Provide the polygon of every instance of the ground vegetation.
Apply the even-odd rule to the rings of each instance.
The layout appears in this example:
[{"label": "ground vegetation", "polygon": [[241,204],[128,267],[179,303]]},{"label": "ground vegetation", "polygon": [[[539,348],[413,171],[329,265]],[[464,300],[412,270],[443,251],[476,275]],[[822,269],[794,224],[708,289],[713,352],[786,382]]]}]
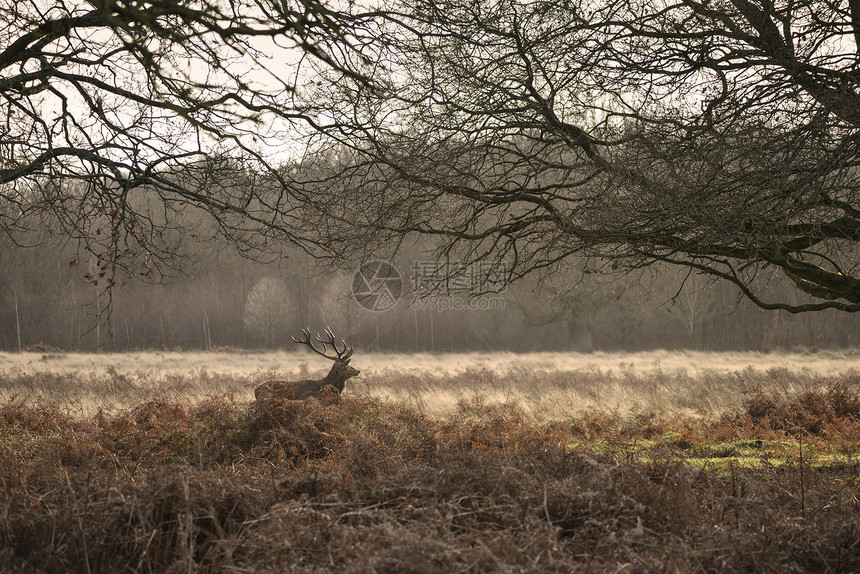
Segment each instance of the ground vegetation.
[{"label": "ground vegetation", "polygon": [[0,568],[17,572],[127,571],[138,572],[200,571],[465,572],[567,572],[583,569],[598,572],[855,571],[860,568],[857,471],[860,436],[860,400],[856,382],[823,380],[799,394],[774,393],[752,388],[739,395],[736,407],[711,415],[589,410],[548,421],[525,415],[516,404],[466,400],[446,417],[434,417],[400,403],[346,393],[338,399],[264,402],[256,405],[224,395],[192,402],[165,395],[148,397],[126,408],[77,417],[57,403],[5,400],[0,407]]}]

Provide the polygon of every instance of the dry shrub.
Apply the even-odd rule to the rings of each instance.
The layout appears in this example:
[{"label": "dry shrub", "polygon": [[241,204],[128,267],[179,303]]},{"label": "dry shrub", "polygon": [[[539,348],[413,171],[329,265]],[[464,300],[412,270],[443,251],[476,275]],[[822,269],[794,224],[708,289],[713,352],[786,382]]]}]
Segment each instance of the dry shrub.
[{"label": "dry shrub", "polygon": [[662,434],[666,431],[666,420],[658,418],[656,414],[635,411],[623,416],[617,413],[611,413],[591,408],[580,412],[575,418],[570,421],[570,430],[577,436],[589,440],[599,437],[608,437],[612,440],[621,441],[639,438],[649,439]]},{"label": "dry shrub", "polygon": [[249,419],[242,441],[251,457],[264,460],[276,467],[293,467],[306,461],[324,458],[330,454],[335,445],[346,440],[344,421],[336,416],[336,411],[327,409],[318,400],[292,401],[273,397],[264,401],[257,401],[253,406],[254,413]]},{"label": "dry shrub", "polygon": [[828,384],[824,390],[809,391],[800,395],[795,402],[803,405],[806,410],[817,414],[830,420],[841,418],[848,418],[860,421],[860,395],[844,381]]},{"label": "dry shrub", "polygon": [[586,439],[590,439],[611,434],[614,427],[614,421],[612,415],[606,411],[590,408],[579,413],[571,422],[571,429],[576,435]]},{"label": "dry shrub", "polygon": [[138,427],[147,428],[155,427],[157,425],[174,425],[186,419],[187,413],[187,406],[181,402],[171,401],[164,397],[158,397],[142,403],[132,409],[129,415],[134,422]]},{"label": "dry shrub", "polygon": [[860,420],[860,395],[844,379],[805,390],[792,398],[788,398],[783,395],[766,393],[757,388],[746,389],[743,412],[724,415],[723,420],[730,421],[735,425],[743,425],[747,421],[756,427],[768,430],[777,430],[792,434],[800,432],[816,435],[831,433],[843,435],[847,432],[857,433]]},{"label": "dry shrub", "polygon": [[208,571],[219,571],[232,561],[229,551],[230,538],[227,533],[236,533],[243,523],[264,511],[259,498],[242,484],[199,473],[186,467],[168,467],[138,474],[135,481],[116,482],[84,473],[63,472],[63,478],[41,493],[39,501],[25,499],[11,507],[4,542],[13,548],[7,567],[13,571],[28,570],[62,572],[102,571],[170,571],[184,564]]},{"label": "dry shrub", "polygon": [[477,396],[458,404],[458,412],[441,429],[448,440],[456,440],[457,445],[472,449],[498,448],[523,453],[534,452],[551,445],[567,444],[573,438],[567,425],[555,423],[538,425],[526,419],[516,403],[485,403],[481,397]]},{"label": "dry shrub", "polygon": [[58,432],[73,427],[75,423],[74,419],[69,414],[62,411],[56,405],[35,404],[27,403],[21,400],[14,399],[4,404],[0,410],[0,433],[7,434],[23,431],[34,432],[44,432],[49,429]]},{"label": "dry shrub", "polygon": [[[346,396],[337,402],[270,400],[251,406],[223,397],[192,404],[160,398],[114,414],[103,413],[83,423],[57,415],[55,407],[0,406],[3,429],[0,444],[0,571],[63,572],[110,571],[139,572],[425,572],[458,571],[488,572],[751,571],[860,571],[857,486],[837,475],[806,475],[803,513],[796,469],[733,469],[730,475],[691,469],[674,461],[643,463],[571,449],[579,424],[594,440],[607,441],[620,432],[647,434],[671,425],[648,415],[625,420],[592,412],[585,419],[543,424],[528,420],[515,405],[469,401],[451,419],[435,420],[400,404]],[[827,393],[832,404],[851,405],[851,397]]]}]

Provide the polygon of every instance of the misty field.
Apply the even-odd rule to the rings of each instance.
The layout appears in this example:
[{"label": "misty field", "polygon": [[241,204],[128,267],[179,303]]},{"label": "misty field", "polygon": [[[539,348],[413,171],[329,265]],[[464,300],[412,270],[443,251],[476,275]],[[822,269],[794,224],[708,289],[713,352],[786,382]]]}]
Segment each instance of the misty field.
[{"label": "misty field", "polygon": [[[541,418],[564,418],[590,408],[625,414],[632,411],[716,414],[739,405],[745,388],[752,387],[789,396],[823,379],[850,375],[860,367],[860,352],[776,353],[722,353],[653,351],[637,353],[508,353],[420,354],[358,353],[352,361],[363,373],[348,382],[345,394],[392,400],[418,409],[426,414],[441,416],[453,413],[460,402],[478,397],[488,403],[515,404],[526,413]],[[308,353],[262,352],[145,352],[110,354],[45,352],[0,353],[0,400],[18,399],[53,403],[72,414],[88,417],[100,410],[125,409],[156,396],[193,402],[231,394],[239,402],[253,399],[253,388],[268,377],[292,380],[324,377],[331,363]]]},{"label": "misty field", "polygon": [[294,379],[325,375],[328,363],[308,354],[226,352],[188,353],[73,354],[47,350],[0,356],[0,571],[21,572],[821,572],[860,572],[860,386],[859,355],[847,352],[772,354],[643,353],[402,355],[362,352],[352,362],[363,371],[339,397],[251,404],[255,383],[272,376]]}]

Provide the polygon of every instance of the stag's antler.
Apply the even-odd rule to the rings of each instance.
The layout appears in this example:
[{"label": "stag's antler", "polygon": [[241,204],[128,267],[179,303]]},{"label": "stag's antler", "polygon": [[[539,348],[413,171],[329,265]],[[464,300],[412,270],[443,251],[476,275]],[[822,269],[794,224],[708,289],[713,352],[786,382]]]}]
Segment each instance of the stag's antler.
[{"label": "stag's antler", "polygon": [[[338,347],[334,333],[330,328],[326,327],[324,331],[327,337],[325,341],[318,332],[316,336],[316,340],[323,344],[323,348],[319,349],[311,339],[309,328],[302,329],[302,336],[299,340],[292,336],[291,339],[297,343],[306,345],[311,348],[314,352],[326,358],[339,362],[343,362],[350,358],[353,352],[353,348],[348,346],[342,338],[340,341],[342,348]],[[327,355],[329,344],[336,353],[336,356]]]}]

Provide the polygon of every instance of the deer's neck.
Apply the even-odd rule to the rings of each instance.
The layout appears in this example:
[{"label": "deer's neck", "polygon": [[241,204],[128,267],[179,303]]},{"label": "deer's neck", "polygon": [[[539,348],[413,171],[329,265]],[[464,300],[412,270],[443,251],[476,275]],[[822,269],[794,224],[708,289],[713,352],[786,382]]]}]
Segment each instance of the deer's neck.
[{"label": "deer's neck", "polygon": [[339,393],[344,390],[346,377],[343,373],[337,373],[337,364],[334,365],[324,380],[325,385],[330,385],[337,389]]}]

